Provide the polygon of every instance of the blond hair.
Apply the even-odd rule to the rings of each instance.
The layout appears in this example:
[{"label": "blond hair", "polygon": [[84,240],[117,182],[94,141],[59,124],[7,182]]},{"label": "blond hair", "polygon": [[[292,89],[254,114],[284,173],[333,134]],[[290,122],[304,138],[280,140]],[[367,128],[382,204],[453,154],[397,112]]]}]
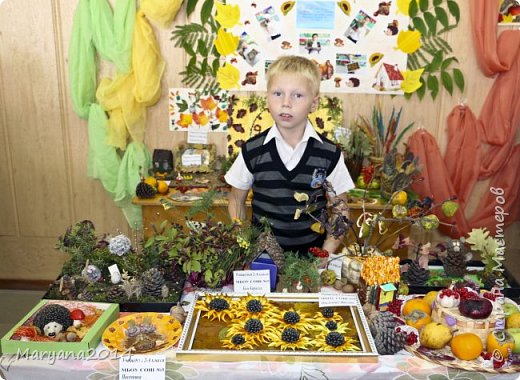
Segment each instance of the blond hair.
[{"label": "blond hair", "polygon": [[286,74],[299,74],[308,81],[311,91],[317,95],[320,89],[321,77],[317,63],[301,56],[287,55],[289,56],[282,56],[268,66],[268,70],[266,74],[267,88],[269,88],[273,77],[277,75]]}]

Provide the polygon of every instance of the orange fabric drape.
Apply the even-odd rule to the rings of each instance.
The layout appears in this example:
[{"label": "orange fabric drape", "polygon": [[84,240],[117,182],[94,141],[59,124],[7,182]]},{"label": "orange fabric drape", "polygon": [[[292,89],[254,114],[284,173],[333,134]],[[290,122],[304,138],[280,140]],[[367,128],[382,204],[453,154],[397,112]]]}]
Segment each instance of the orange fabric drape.
[{"label": "orange fabric drape", "polygon": [[[442,221],[456,223],[455,227],[443,231],[454,237],[466,235],[472,228],[486,227],[494,234],[502,234],[504,228],[516,221],[520,216],[520,145],[513,145],[520,126],[520,30],[505,30],[497,37],[497,12],[500,0],[472,0],[470,4],[472,23],[472,32],[477,60],[484,75],[496,78],[483,106],[477,121],[468,106],[456,106],[447,119],[449,139],[445,156],[443,159],[434,138],[425,131],[416,131],[409,139],[410,149],[418,156],[424,167],[423,172],[424,181],[415,184],[414,188],[421,196],[433,196],[435,200],[440,201],[454,195],[458,197],[461,207],[454,217],[449,220],[439,214]],[[469,218],[464,213],[468,199],[477,180],[490,178],[489,191],[484,194],[474,215]]]}]

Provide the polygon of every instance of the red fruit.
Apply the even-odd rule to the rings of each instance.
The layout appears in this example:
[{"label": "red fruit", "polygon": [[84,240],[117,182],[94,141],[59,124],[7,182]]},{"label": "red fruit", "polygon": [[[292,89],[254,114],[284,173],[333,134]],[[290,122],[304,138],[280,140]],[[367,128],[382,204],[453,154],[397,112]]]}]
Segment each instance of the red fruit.
[{"label": "red fruit", "polygon": [[79,309],[73,309],[70,314],[71,319],[74,320],[83,320],[85,317],[85,315],[83,311]]},{"label": "red fruit", "polygon": [[493,309],[493,305],[491,301],[485,298],[478,298],[462,299],[459,305],[459,312],[464,316],[474,319],[484,319],[488,317],[491,313]]}]

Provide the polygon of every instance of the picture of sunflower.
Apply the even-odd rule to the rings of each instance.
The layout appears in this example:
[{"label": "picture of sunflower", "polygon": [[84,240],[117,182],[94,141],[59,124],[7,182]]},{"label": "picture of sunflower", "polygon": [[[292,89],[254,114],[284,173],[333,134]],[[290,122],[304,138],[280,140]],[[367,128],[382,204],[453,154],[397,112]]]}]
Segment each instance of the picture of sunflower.
[{"label": "picture of sunflower", "polygon": [[254,349],[254,348],[257,344],[255,341],[251,340],[252,341],[247,340],[245,336],[241,334],[231,334],[231,336],[226,339],[222,340],[222,347],[225,348],[237,350],[246,349]]},{"label": "picture of sunflower", "polygon": [[323,307],[325,308],[320,308],[318,312],[314,315],[313,319],[318,320],[322,320],[324,319],[328,321],[330,320],[334,321],[338,323],[343,322],[343,319],[340,314],[336,312],[333,308],[329,307]]},{"label": "picture of sunflower", "polygon": [[282,329],[287,327],[291,327],[295,329],[306,333],[311,330],[313,325],[313,321],[307,313],[301,312],[293,308],[286,310],[279,310],[274,316],[276,323],[278,323]]},{"label": "picture of sunflower", "polygon": [[232,324],[229,328],[226,336],[231,338],[236,335],[240,335],[244,337],[246,341],[252,344],[267,344],[269,341],[267,334],[272,328],[272,326],[267,319],[261,318],[252,317],[245,320],[243,319],[236,319],[232,321]]},{"label": "picture of sunflower", "polygon": [[230,320],[236,317],[233,310],[235,309],[235,302],[228,296],[221,294],[204,294],[206,295],[196,302],[195,308],[203,312],[203,316],[211,320],[217,319],[220,321],[226,322],[226,318]]},{"label": "picture of sunflower", "polygon": [[254,296],[249,294],[245,297],[242,297],[238,302],[236,309],[236,318],[257,318],[261,317],[270,316],[274,314],[277,309],[265,296]]},{"label": "picture of sunflower", "polygon": [[266,334],[267,338],[271,341],[268,345],[270,347],[274,347],[278,348],[282,350],[286,350],[291,349],[293,351],[297,349],[302,350],[308,350],[312,346],[311,339],[302,332],[292,327],[284,327],[286,328],[274,330]]},{"label": "picture of sunflower", "polygon": [[331,352],[358,351],[361,351],[361,348],[355,343],[359,343],[355,339],[337,331],[332,331],[322,335],[317,336],[313,342],[314,346],[318,351]]},{"label": "picture of sunflower", "polygon": [[331,319],[327,320],[318,320],[318,324],[314,325],[313,330],[317,336],[326,335],[330,332],[334,331],[344,335],[348,333],[348,332],[352,330],[348,327],[348,323],[339,323]]}]

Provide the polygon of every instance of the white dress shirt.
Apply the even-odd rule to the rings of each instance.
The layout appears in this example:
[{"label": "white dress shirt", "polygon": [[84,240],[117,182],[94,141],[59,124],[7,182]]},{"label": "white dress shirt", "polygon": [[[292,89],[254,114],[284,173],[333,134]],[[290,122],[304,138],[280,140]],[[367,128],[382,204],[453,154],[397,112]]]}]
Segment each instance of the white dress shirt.
[{"label": "white dress shirt", "polygon": [[[309,139],[312,138],[322,142],[321,138],[312,126],[308,120],[302,139],[294,148],[285,141],[275,125],[270,129],[264,141],[264,145],[275,138],[277,152],[288,171],[292,171],[297,165],[301,159],[305,151]],[[247,190],[251,188],[253,183],[253,174],[248,170],[241,152],[240,152],[233,164],[226,174],[225,179],[228,184],[236,188],[243,190]],[[338,163],[332,172],[326,179],[332,186],[336,194],[339,195],[355,187],[344,161],[343,152]]]}]

